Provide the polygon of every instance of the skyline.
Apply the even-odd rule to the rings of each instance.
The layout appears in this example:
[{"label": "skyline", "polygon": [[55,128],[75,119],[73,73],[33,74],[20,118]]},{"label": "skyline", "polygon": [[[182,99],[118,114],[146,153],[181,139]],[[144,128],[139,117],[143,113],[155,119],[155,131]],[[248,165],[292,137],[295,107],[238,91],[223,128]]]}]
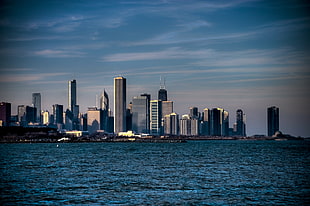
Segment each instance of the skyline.
[{"label": "skyline", "polygon": [[308,125],[310,113],[307,109],[310,94],[308,89],[310,80],[309,64],[310,60],[309,31],[309,4],[301,1],[260,1],[244,0],[242,1],[222,1],[218,2],[200,1],[183,2],[167,1],[150,2],[142,1],[98,1],[86,2],[29,1],[25,2],[11,1],[4,1],[0,8],[0,40],[1,44],[0,59],[0,101],[12,102],[12,114],[16,113],[17,105],[31,105],[31,93],[41,93],[42,109],[51,110],[52,104],[60,104],[67,108],[67,82],[71,79],[77,79],[77,103],[80,107],[80,112],[86,112],[88,107],[96,105],[96,96],[106,89],[113,106],[113,78],[121,75],[127,79],[127,104],[136,96],[145,93],[151,94],[152,99],[157,99],[157,93],[160,87],[160,75],[166,79],[166,88],[168,92],[168,100],[174,101],[174,111],[180,115],[188,113],[189,107],[196,106],[201,113],[204,108],[220,107],[230,112],[230,123],[235,121],[235,110],[242,109],[246,115],[247,135],[267,133],[267,107],[276,106],[280,108],[280,130],[284,133],[300,136],[310,136]]}]

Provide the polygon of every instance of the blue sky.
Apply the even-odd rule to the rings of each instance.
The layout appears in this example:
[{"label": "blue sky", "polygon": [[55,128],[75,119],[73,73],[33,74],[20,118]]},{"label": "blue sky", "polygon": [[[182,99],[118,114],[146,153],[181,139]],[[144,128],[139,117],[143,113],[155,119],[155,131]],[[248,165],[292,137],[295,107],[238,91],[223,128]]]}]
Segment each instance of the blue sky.
[{"label": "blue sky", "polygon": [[310,73],[309,69],[310,61],[310,29],[309,4],[304,1],[261,1],[249,0],[207,1],[124,1],[1,1],[0,14],[0,101],[12,102],[12,112],[16,113],[17,105],[23,104],[31,105],[31,93],[40,92],[42,96],[42,108],[51,111],[52,104],[62,104],[67,108],[67,80],[77,79],[78,95],[78,103],[83,113],[88,107],[95,105],[96,94],[106,89],[113,105],[113,78],[120,75],[127,78],[128,95],[127,102],[144,92],[152,94],[152,99],[156,99],[161,76],[166,78],[166,85],[169,99],[174,101],[174,111],[181,115],[188,113],[189,106],[197,106],[201,112],[205,108],[221,107],[230,112],[230,127],[234,123],[236,110],[240,108],[247,114],[247,135],[266,134],[266,108],[274,105],[280,107],[280,128],[282,132],[294,135],[310,136],[309,87]]}]

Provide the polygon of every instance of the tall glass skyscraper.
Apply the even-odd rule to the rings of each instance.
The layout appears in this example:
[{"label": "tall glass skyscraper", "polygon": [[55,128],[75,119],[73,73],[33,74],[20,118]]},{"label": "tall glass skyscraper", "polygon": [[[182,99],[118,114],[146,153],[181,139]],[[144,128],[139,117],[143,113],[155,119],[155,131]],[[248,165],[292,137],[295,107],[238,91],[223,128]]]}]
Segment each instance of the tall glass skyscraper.
[{"label": "tall glass skyscraper", "polygon": [[76,84],[76,80],[73,80],[68,82],[68,109],[72,112],[74,112],[75,105],[77,105],[77,99]]},{"label": "tall glass skyscraper", "polygon": [[32,93],[32,103],[33,107],[37,108],[36,109],[36,122],[40,123],[41,121],[41,94],[39,93]]},{"label": "tall glass skyscraper", "polygon": [[10,126],[11,110],[11,103],[3,102],[1,102],[0,105],[0,122],[1,122],[0,126]]},{"label": "tall glass skyscraper", "polygon": [[149,99],[146,97],[148,96],[141,96],[137,97],[134,97],[132,103],[132,130],[136,133],[149,133],[149,114],[148,116],[149,110]]},{"label": "tall glass skyscraper", "polygon": [[244,116],[245,116],[242,110],[240,109],[239,108],[236,112],[236,135],[241,136],[246,136],[246,131],[245,120]]},{"label": "tall glass skyscraper", "polygon": [[272,136],[273,135],[278,131],[279,131],[279,108],[272,106],[267,109],[267,116],[268,132],[268,136]]},{"label": "tall glass skyscraper", "polygon": [[114,133],[117,134],[120,132],[126,132],[126,78],[122,77],[118,77],[114,78]]}]

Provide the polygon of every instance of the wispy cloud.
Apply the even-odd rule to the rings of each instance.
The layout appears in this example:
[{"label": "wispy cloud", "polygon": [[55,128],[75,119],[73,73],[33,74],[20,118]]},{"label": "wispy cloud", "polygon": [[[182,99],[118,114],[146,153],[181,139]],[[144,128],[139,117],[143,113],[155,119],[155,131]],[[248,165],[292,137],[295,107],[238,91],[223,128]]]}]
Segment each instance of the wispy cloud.
[{"label": "wispy cloud", "polygon": [[0,78],[0,82],[3,83],[21,82],[25,82],[41,80],[51,77],[53,77],[66,75],[69,73],[45,73],[23,74],[20,73],[16,74],[2,74]]},{"label": "wispy cloud", "polygon": [[34,52],[33,54],[36,55],[44,57],[55,58],[62,58],[81,57],[85,54],[84,52],[63,50],[57,50],[45,49],[47,50],[42,50]]}]

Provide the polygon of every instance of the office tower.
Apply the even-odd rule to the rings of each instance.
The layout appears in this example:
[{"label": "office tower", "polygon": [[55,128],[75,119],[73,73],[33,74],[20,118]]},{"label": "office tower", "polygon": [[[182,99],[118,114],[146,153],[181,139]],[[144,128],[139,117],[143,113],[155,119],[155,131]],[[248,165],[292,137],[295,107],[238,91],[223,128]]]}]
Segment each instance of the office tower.
[{"label": "office tower", "polygon": [[210,135],[213,136],[221,136],[222,134],[222,117],[223,109],[219,108],[214,108],[211,110],[210,119]]},{"label": "office tower", "polygon": [[190,114],[189,114],[191,119],[198,119],[199,117],[198,108],[196,107],[191,107],[189,108],[190,110]]},{"label": "office tower", "polygon": [[49,113],[47,110],[42,112],[42,118],[43,116],[42,121],[43,125],[48,125],[50,122],[50,118],[49,120],[50,116]]},{"label": "office tower", "polygon": [[167,90],[165,88],[165,79],[163,83],[161,79],[160,80],[160,90],[158,92],[158,100],[165,101],[167,101]]},{"label": "office tower", "polygon": [[109,98],[107,93],[104,89],[104,93],[103,91],[100,96],[100,100],[99,104],[100,108],[102,111],[101,128],[103,130],[107,131],[109,126]]},{"label": "office tower", "polygon": [[134,97],[132,103],[132,130],[136,133],[149,133],[149,101],[148,96],[142,96],[142,95],[138,97]]},{"label": "office tower", "polygon": [[[58,130],[61,130],[63,128],[64,120],[64,116],[63,105],[56,104],[52,106],[53,110],[53,123],[57,126]],[[66,129],[70,130],[73,128],[68,128]]]},{"label": "office tower", "polygon": [[153,135],[161,135],[162,131],[161,131],[162,109],[162,105],[160,100],[151,100],[150,103],[150,133]]},{"label": "office tower", "polygon": [[267,109],[267,113],[268,119],[267,118],[268,126],[268,136],[273,136],[278,130],[279,132],[279,108],[272,106]]},{"label": "office tower", "polygon": [[100,104],[99,102],[100,109],[108,111],[109,109],[109,98],[107,93],[104,89],[104,92],[101,93],[100,98]]},{"label": "office tower", "polygon": [[76,104],[77,106],[77,99],[76,84],[76,80],[73,80],[68,82],[68,108],[72,113]]},{"label": "office tower", "polygon": [[170,114],[173,113],[173,101],[162,101],[162,117],[166,117],[165,116]]},{"label": "office tower", "polygon": [[170,113],[172,114],[165,115],[164,120],[164,133],[167,135],[179,135],[179,115],[175,113]]},{"label": "office tower", "polygon": [[40,123],[41,121],[41,94],[39,93],[32,93],[32,103],[33,107],[35,107],[37,111],[36,112],[36,122]]},{"label": "office tower", "polygon": [[82,114],[81,112],[79,115],[80,128],[78,129],[81,131],[88,131],[88,125],[86,124],[88,124],[87,120],[88,121],[87,117],[87,113]]},{"label": "office tower", "polygon": [[148,98],[147,99],[147,116],[146,114],[147,118],[147,130],[149,134],[150,132],[150,106],[151,96],[150,94],[144,93],[145,94],[141,94],[140,96]]},{"label": "office tower", "polygon": [[194,118],[195,119],[190,119],[190,135],[195,136],[199,135],[199,123],[198,119]]},{"label": "office tower", "polygon": [[190,118],[188,114],[184,115],[182,115],[182,118],[180,120],[180,135],[184,135],[187,136],[191,135],[191,122]]},{"label": "office tower", "polygon": [[126,132],[126,78],[122,77],[118,77],[114,78],[114,133],[117,134],[120,132]]},{"label": "office tower", "polygon": [[207,108],[206,107],[203,111],[202,127],[202,135],[210,135],[210,110]]},{"label": "office tower", "polygon": [[223,110],[222,115],[222,134],[220,135],[225,136],[229,136],[229,115],[228,111]]},{"label": "office tower", "polygon": [[26,106],[24,105],[18,105],[18,109],[17,113],[18,117],[18,121],[22,126],[26,121]]},{"label": "office tower", "polygon": [[246,136],[246,130],[245,119],[245,115],[241,109],[238,109],[236,112],[236,135],[239,136]]},{"label": "office tower", "polygon": [[27,106],[26,107],[26,120],[27,124],[30,123],[35,123],[36,121],[36,117],[37,109],[35,107]]},{"label": "office tower", "polygon": [[91,134],[96,133],[96,131],[102,129],[100,128],[101,116],[102,110],[95,107],[89,107],[87,113],[87,129],[90,135]]},{"label": "office tower", "polygon": [[11,112],[11,103],[3,102],[1,102],[0,105],[0,126],[10,126]]}]

